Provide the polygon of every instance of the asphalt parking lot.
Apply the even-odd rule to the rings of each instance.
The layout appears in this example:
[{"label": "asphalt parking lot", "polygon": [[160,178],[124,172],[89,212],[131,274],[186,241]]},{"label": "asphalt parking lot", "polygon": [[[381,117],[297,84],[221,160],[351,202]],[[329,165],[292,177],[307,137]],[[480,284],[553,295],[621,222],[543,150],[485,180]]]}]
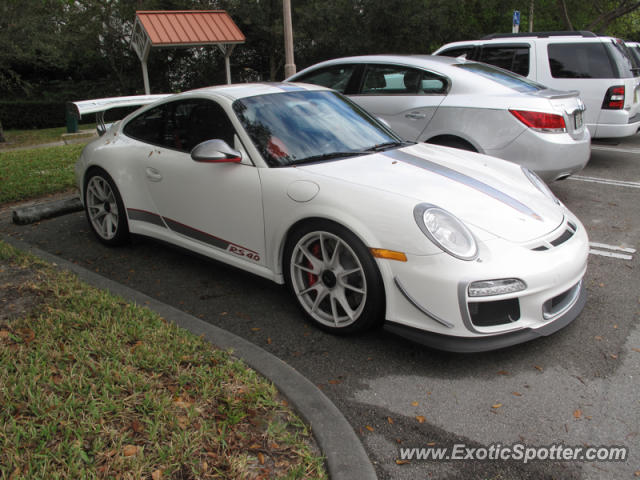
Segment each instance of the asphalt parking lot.
[{"label": "asphalt parking lot", "polygon": [[[8,215],[0,217],[0,230],[138,290],[247,339],[283,359],[320,387],[344,414],[361,439],[381,479],[451,478],[522,479],[561,478],[589,479],[632,478],[640,469],[640,399],[637,385],[640,372],[640,265],[638,260],[640,245],[640,135],[624,141],[594,144],[590,163],[580,175],[550,186],[557,196],[579,216],[589,233],[592,248],[586,280],[589,298],[585,309],[576,321],[553,336],[495,352],[467,355],[442,353],[380,331],[357,337],[334,337],[309,325],[285,289],[263,279],[149,240],[137,238],[131,245],[116,249],[106,248],[95,240],[81,212],[27,226],[13,226]],[[505,446],[520,443],[536,447],[560,444],[567,446],[628,446],[630,455],[626,462],[496,461],[400,461],[400,447],[450,447],[463,443],[469,449],[498,444]]]}]

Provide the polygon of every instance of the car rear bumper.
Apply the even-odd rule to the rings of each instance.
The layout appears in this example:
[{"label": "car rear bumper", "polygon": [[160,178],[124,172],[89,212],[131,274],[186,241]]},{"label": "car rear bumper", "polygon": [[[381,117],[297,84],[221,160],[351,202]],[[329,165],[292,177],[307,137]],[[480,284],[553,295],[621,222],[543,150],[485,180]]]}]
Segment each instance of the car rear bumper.
[{"label": "car rear bumper", "polygon": [[631,123],[623,124],[602,124],[594,125],[593,128],[597,133],[592,138],[617,138],[628,137],[636,134],[640,128],[640,118],[639,120]]},{"label": "car rear bumper", "polygon": [[485,151],[486,154],[514,162],[526,167],[535,172],[544,180],[548,182],[564,178],[583,169],[590,159],[590,132],[585,128],[579,138],[575,139],[566,133],[542,133],[527,129],[512,142],[501,149]]},{"label": "car rear bumper", "polygon": [[629,112],[625,110],[603,110],[599,116],[597,124],[587,124],[593,138],[618,138],[631,136],[637,133],[640,128],[640,114],[636,114],[631,117]]}]

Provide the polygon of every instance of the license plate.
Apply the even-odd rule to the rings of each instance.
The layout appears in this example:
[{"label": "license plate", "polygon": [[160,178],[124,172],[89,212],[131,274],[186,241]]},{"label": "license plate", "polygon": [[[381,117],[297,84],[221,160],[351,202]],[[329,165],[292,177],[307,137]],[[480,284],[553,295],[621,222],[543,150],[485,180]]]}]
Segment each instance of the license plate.
[{"label": "license plate", "polygon": [[581,111],[579,111],[575,113],[574,118],[574,123],[575,129],[578,129],[582,127],[583,123],[583,112]]}]

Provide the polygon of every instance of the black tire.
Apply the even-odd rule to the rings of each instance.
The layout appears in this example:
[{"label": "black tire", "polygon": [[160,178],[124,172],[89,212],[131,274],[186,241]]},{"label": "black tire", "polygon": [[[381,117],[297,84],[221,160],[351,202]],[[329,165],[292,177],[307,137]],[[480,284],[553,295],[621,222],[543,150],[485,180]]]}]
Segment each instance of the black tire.
[{"label": "black tire", "polygon": [[316,325],[325,330],[337,334],[348,334],[365,331],[379,325],[384,320],[385,300],[383,281],[375,261],[369,250],[358,237],[347,229],[333,222],[324,220],[312,220],[297,228],[288,237],[284,251],[284,269],[285,281],[304,312]]},{"label": "black tire", "polygon": [[440,137],[436,137],[427,141],[427,143],[449,147],[477,153],[477,149],[471,144],[465,140],[458,137],[450,136],[442,136]]},{"label": "black tire", "polygon": [[95,168],[86,173],[84,185],[84,202],[85,212],[89,225],[96,236],[103,244],[111,246],[121,245],[129,241],[129,231],[125,208],[121,197],[113,179],[103,170]]}]

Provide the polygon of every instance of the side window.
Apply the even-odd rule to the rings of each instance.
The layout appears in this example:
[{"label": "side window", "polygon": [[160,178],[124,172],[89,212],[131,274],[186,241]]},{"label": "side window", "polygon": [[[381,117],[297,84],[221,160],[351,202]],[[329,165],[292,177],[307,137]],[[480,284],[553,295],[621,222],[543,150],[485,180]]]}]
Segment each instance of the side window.
[{"label": "side window", "polygon": [[474,48],[471,44],[468,46],[454,47],[443,51],[437,54],[440,56],[444,56],[456,58],[462,55],[466,54],[468,59],[471,59],[470,55]]},{"label": "side window", "polygon": [[312,72],[295,80],[297,81],[314,84],[334,89],[344,94],[355,69],[355,65],[336,65]]},{"label": "side window", "polygon": [[513,72],[525,76],[529,73],[529,46],[484,46],[481,51],[478,60]]},{"label": "side window", "polygon": [[416,94],[440,94],[445,93],[447,86],[446,80],[430,72],[415,69],[397,65],[368,65],[365,72],[362,87],[360,93],[366,95],[374,95],[378,94],[382,95],[397,94],[401,95]]},{"label": "side window", "polygon": [[551,73],[553,78],[614,78],[617,76],[614,72],[611,62],[604,46],[599,42],[590,43],[548,44],[548,54]]},{"label": "side window", "polygon": [[140,141],[156,145],[163,145],[163,135],[165,122],[166,104],[147,111],[139,115],[127,123],[123,130],[124,134]]},{"label": "side window", "polygon": [[190,152],[195,146],[203,141],[211,139],[222,139],[232,146],[235,131],[225,111],[215,102],[204,99],[194,99],[167,103],[143,113],[129,122],[124,128],[123,132],[128,136],[147,143],[185,152]]},{"label": "side window", "polygon": [[211,100],[195,99],[186,102],[178,108],[176,108],[176,118],[179,118],[179,112],[180,108],[185,109],[185,117],[184,128],[177,132],[180,137],[184,139],[180,149],[188,152],[201,142],[212,139],[219,139],[223,140],[232,147],[234,146],[234,138],[235,130],[226,113],[221,106]]}]

